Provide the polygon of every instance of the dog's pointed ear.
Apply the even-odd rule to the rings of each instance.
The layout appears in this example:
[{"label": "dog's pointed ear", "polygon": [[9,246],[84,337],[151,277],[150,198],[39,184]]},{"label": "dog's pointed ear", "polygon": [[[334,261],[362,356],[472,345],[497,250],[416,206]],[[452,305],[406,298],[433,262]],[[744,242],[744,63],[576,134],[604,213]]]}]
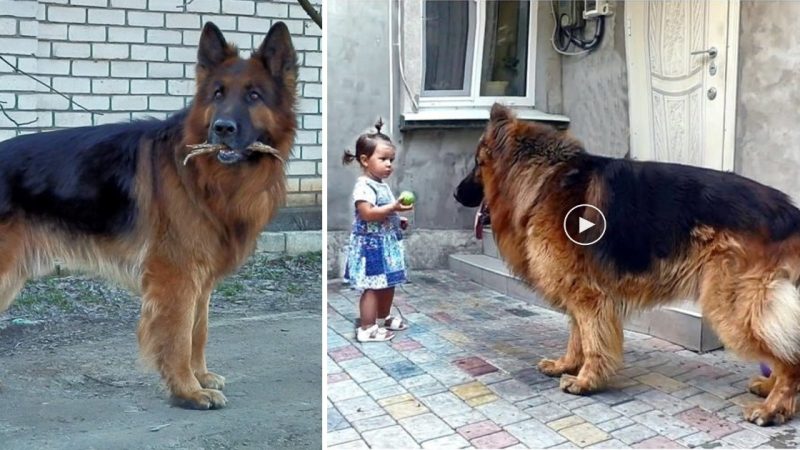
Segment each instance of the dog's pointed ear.
[{"label": "dog's pointed ear", "polygon": [[207,22],[202,30],[198,50],[198,66],[208,69],[215,67],[222,63],[224,60],[237,54],[236,49],[227,43],[222,33],[216,25],[211,22]]},{"label": "dog's pointed ear", "polygon": [[494,103],[491,110],[490,115],[490,122],[497,122],[509,120],[514,118],[513,112],[507,107],[499,103]]},{"label": "dog's pointed ear", "polygon": [[295,79],[297,71],[297,57],[291,39],[290,33],[284,22],[276,22],[270,29],[263,42],[253,56],[259,58],[272,76],[277,79],[281,79],[287,81],[287,77]]}]

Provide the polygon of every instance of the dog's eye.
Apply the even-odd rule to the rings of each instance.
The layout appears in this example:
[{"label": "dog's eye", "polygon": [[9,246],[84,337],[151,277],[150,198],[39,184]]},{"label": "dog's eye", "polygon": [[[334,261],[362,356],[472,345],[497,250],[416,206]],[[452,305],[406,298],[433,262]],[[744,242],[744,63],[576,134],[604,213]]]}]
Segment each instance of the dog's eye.
[{"label": "dog's eye", "polygon": [[221,87],[219,88],[218,88],[214,91],[213,98],[216,100],[222,99],[223,97],[223,91]]},{"label": "dog's eye", "polygon": [[261,97],[259,93],[255,91],[250,91],[250,93],[248,95],[250,100],[253,101],[258,101]]}]

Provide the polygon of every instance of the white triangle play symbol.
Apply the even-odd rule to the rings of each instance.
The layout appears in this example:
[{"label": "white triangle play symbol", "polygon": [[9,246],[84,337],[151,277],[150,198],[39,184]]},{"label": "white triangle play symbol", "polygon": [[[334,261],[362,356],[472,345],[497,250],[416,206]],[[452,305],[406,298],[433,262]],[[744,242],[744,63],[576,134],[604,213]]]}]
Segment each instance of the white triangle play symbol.
[{"label": "white triangle play symbol", "polygon": [[579,217],[579,233],[582,233],[587,230],[595,226],[595,223],[592,222],[585,219],[581,217]]}]

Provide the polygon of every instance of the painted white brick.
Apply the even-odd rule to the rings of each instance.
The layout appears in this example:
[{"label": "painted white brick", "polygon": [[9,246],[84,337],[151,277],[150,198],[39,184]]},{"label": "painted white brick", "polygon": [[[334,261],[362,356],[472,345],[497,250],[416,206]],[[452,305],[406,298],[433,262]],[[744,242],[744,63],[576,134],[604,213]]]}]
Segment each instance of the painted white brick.
[{"label": "painted white brick", "polygon": [[112,110],[119,111],[139,111],[147,109],[147,96],[138,95],[134,96],[127,95],[125,96],[112,96]]},{"label": "painted white brick", "polygon": [[315,130],[322,130],[322,125],[321,116],[317,115],[304,115],[302,121],[302,126],[304,129]]},{"label": "painted white brick", "polygon": [[70,41],[81,41],[102,42],[106,40],[106,32],[105,27],[97,26],[69,25],[69,31],[68,35]]},{"label": "painted white brick", "polygon": [[291,20],[281,19],[286,25],[291,34],[294,35],[299,36],[303,35],[304,29],[304,22],[300,20]]},{"label": "painted white brick", "polygon": [[[305,19],[309,18],[308,14],[305,11],[299,4],[290,4],[289,7],[289,18],[298,19]],[[317,6],[315,9],[321,14],[321,9]]]},{"label": "painted white brick", "polygon": [[53,57],[74,58],[88,58],[91,53],[91,44],[85,43],[53,42]]},{"label": "painted white brick", "polygon": [[204,24],[208,22],[212,22],[216,25],[223,31],[233,31],[237,30],[237,25],[236,27],[237,20],[235,16],[213,15],[202,15],[201,20]]},{"label": "painted white brick", "polygon": [[131,94],[161,94],[166,93],[167,86],[166,81],[162,80],[131,80]]},{"label": "painted white brick", "polygon": [[189,96],[194,94],[195,85],[193,80],[168,80],[168,93],[172,95],[185,95]]},{"label": "painted white brick", "polygon": [[97,115],[95,119],[95,124],[105,124],[125,122],[130,122],[130,113],[105,113],[102,115]]},{"label": "painted white brick", "polygon": [[313,37],[293,37],[292,42],[295,50],[299,51],[303,51],[307,50],[312,51],[318,51],[320,50],[319,46],[320,42],[319,38]]},{"label": "painted white brick", "polygon": [[10,16],[24,18],[34,18],[37,12],[38,6],[36,1],[4,1],[1,9],[0,7],[0,16]]},{"label": "painted white brick", "polygon": [[322,98],[322,83],[305,83],[303,90],[303,97],[310,98]]},{"label": "painted white brick", "polygon": [[65,7],[55,6],[47,6],[47,19],[52,22],[82,23],[86,23],[86,17],[87,15],[86,8]]},{"label": "painted white brick", "polygon": [[322,145],[317,145],[315,146],[303,146],[301,150],[301,155],[302,159],[311,160],[322,160]]},{"label": "painted white brick", "polygon": [[37,120],[36,124],[41,127],[52,127],[54,122],[53,117],[54,112],[47,110],[38,110],[37,113]]},{"label": "painted white brick", "polygon": [[150,29],[152,30],[147,30],[146,39],[148,43],[171,44],[180,44],[182,41],[182,36],[181,32],[177,31],[156,29]]},{"label": "painted white brick", "polygon": [[65,24],[39,23],[38,30],[38,37],[41,39],[51,39],[66,40],[68,33],[68,26]]},{"label": "painted white brick", "polygon": [[86,61],[73,61],[72,66],[72,71],[73,75],[86,76],[109,76],[109,61],[98,61],[88,60]]},{"label": "painted white brick", "polygon": [[13,129],[0,129],[0,142],[10,139],[17,136],[17,134],[16,129],[11,128]]},{"label": "painted white brick", "polygon": [[37,37],[38,35],[39,22],[34,20],[22,20],[19,24],[19,31],[21,36],[33,37]]},{"label": "painted white brick", "polygon": [[235,45],[241,50],[248,52],[252,50],[252,42],[253,36],[248,33],[226,32],[225,37],[226,41]]},{"label": "painted white brick", "polygon": [[174,12],[180,11],[184,13],[183,6],[185,0],[150,0],[148,5],[148,9],[151,10]]},{"label": "painted white brick", "polygon": [[194,79],[195,78],[196,70],[196,62],[191,62],[193,63],[185,63],[184,66],[185,67],[184,72],[184,78],[190,79]]},{"label": "painted white brick", "polygon": [[128,24],[132,25],[150,27],[163,27],[165,22],[164,15],[163,13],[153,12],[148,12],[130,11],[127,13],[128,19]]},{"label": "painted white brick", "polygon": [[197,48],[175,47],[169,47],[168,52],[168,60],[175,62],[195,62],[197,58]]},{"label": "painted white brick", "polygon": [[131,59],[135,60],[158,61],[166,61],[166,48],[155,45],[131,45]]},{"label": "painted white brick", "polygon": [[131,115],[132,120],[142,120],[161,119],[161,120],[165,119],[168,115],[167,113],[148,111],[142,112],[132,112]]},{"label": "painted white brick", "polygon": [[200,29],[201,25],[200,17],[196,15],[178,14],[166,14],[166,26],[170,29],[181,28]]},{"label": "painted white brick", "polygon": [[[92,82],[92,92],[102,94],[120,94],[129,92],[129,80],[125,79],[124,80],[106,79],[94,79]],[[112,69],[114,63],[112,61]]]},{"label": "painted white brick", "polygon": [[0,37],[0,53],[4,55],[8,54],[27,55],[34,54],[38,46],[37,40],[33,38],[9,37]]},{"label": "painted white brick", "polygon": [[[16,65],[18,69],[30,73],[36,73],[38,69],[38,62],[36,58],[32,57],[18,57]],[[4,63],[1,64],[5,65]]]},{"label": "painted white brick", "polygon": [[304,65],[312,67],[322,67],[322,59],[321,52],[305,52]]},{"label": "painted white brick", "polygon": [[[33,111],[23,111],[17,110],[8,112],[8,115],[23,127],[34,127],[38,126],[37,113]],[[15,127],[16,124],[0,113],[0,127]]]},{"label": "painted white brick", "polygon": [[[72,97],[73,101],[87,109],[94,111],[104,111],[109,109],[110,103],[110,97],[106,96],[101,96],[93,95],[89,96],[81,95],[76,95]],[[72,109],[79,109],[76,105]]]},{"label": "painted white brick", "polygon": [[320,99],[304,98],[300,98],[298,102],[298,113],[320,113]]},{"label": "painted white brick", "polygon": [[[18,110],[33,110],[37,109],[38,99],[38,94],[19,94],[17,97],[17,102],[15,107],[11,105],[7,104],[8,102],[3,103],[4,109],[9,110],[15,109]],[[64,101],[67,107],[69,102],[61,97]]]},{"label": "painted white brick", "polygon": [[15,109],[17,101],[16,102],[17,95],[13,93],[7,92],[3,92],[5,93],[0,93],[0,103],[7,109]]},{"label": "painted white brick", "polygon": [[132,78],[145,78],[147,75],[147,62],[125,61],[111,61],[111,76],[115,77]]},{"label": "painted white brick", "polygon": [[39,41],[36,52],[37,57],[45,58],[49,58],[51,55],[51,43],[46,41]]},{"label": "painted white brick", "polygon": [[69,100],[60,95],[56,94],[38,94],[37,99],[38,109],[47,110],[65,110],[69,109],[71,104]]},{"label": "painted white brick", "polygon": [[0,17],[0,35],[17,35],[17,19],[9,17]]},{"label": "painted white brick", "polygon": [[310,20],[306,22],[303,22],[304,28],[304,35],[308,36],[321,37],[322,35],[322,30],[314,22]]},{"label": "painted white brick", "polygon": [[222,3],[221,13],[226,14],[253,15],[255,12],[255,7],[254,2],[250,1],[228,0],[224,0]]},{"label": "painted white brick", "polygon": [[298,75],[298,79],[303,82],[320,82],[320,69],[312,67],[311,68],[305,67],[299,67]]},{"label": "painted white brick", "polygon": [[220,13],[220,0],[195,0],[189,4],[187,10],[190,12],[215,13]]},{"label": "painted white brick", "polygon": [[184,68],[183,64],[175,63],[148,63],[148,78],[182,78],[184,73]]},{"label": "painted white brick", "polygon": [[149,96],[149,109],[159,111],[170,111],[179,110],[184,107],[184,97],[174,96]]},{"label": "painted white brick", "polygon": [[88,9],[88,22],[94,24],[125,25],[125,10],[107,9]]},{"label": "painted white brick", "polygon": [[92,45],[92,49],[93,57],[99,59],[129,59],[129,46],[126,44],[109,44],[103,43],[101,44],[96,44]]},{"label": "painted white brick", "polygon": [[300,180],[300,190],[306,192],[313,191],[322,192],[322,182],[321,178],[304,178]]},{"label": "painted white brick", "polygon": [[111,6],[115,8],[138,9],[147,9],[147,0],[111,0]]},{"label": "painted white brick", "polygon": [[35,18],[37,21],[41,21],[43,22],[47,20],[47,5],[43,4],[38,4],[36,10],[36,14]]},{"label": "painted white brick", "polygon": [[185,30],[182,32],[183,36],[183,44],[186,45],[197,46],[199,42],[200,38],[201,30]]},{"label": "painted white brick", "polygon": [[108,27],[108,40],[111,42],[124,42],[143,43],[145,40],[145,32],[144,28],[120,27]]},{"label": "painted white brick", "polygon": [[68,75],[70,71],[70,60],[61,60],[47,59],[43,59],[38,61],[36,71],[38,74],[61,75]]},{"label": "painted white brick", "polygon": [[319,144],[318,135],[317,131],[298,130],[296,134],[295,144],[302,145],[315,144]]},{"label": "painted white brick", "polygon": [[266,34],[269,30],[273,21],[269,19],[262,18],[248,17],[238,17],[238,29],[241,31],[246,31],[258,33]]},{"label": "painted white brick", "polygon": [[104,7],[108,7],[108,0],[70,0],[70,4],[80,6],[87,6]]},{"label": "painted white brick", "polygon": [[86,78],[78,78],[73,76],[71,77],[52,77],[52,84],[53,88],[63,93],[88,93],[91,89],[91,80]]},{"label": "painted white brick", "polygon": [[291,160],[288,165],[288,169],[287,173],[291,176],[304,175],[316,175],[316,164],[313,162],[297,160]]},{"label": "painted white brick", "polygon": [[288,5],[278,3],[267,2],[263,3],[257,3],[257,15],[261,17],[286,18],[288,15]]},{"label": "painted white brick", "polygon": [[56,127],[71,127],[92,125],[92,114],[87,112],[56,112],[54,114]]}]

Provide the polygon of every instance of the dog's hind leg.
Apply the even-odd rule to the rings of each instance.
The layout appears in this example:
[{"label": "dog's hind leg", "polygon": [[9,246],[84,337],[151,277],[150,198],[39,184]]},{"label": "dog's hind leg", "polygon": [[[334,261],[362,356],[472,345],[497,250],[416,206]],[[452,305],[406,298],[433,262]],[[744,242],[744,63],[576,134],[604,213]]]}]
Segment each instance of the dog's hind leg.
[{"label": "dog's hind leg", "polygon": [[0,259],[0,312],[5,311],[13,302],[17,295],[24,285],[27,279],[25,267],[23,241],[22,233],[18,232],[12,226],[4,225],[0,225],[0,255],[3,255]]},{"label": "dog's hind leg", "polygon": [[566,353],[561,357],[555,360],[549,359],[542,359],[538,364],[538,369],[544,374],[550,376],[560,376],[565,373],[573,375],[577,374],[583,364],[583,353],[580,328],[575,318],[571,318],[571,325],[569,339],[567,346]]},{"label": "dog's hind leg", "polygon": [[222,390],[225,384],[225,378],[214,373],[208,371],[205,356],[205,346],[207,341],[208,331],[208,311],[212,286],[205,287],[197,300],[195,312],[195,319],[193,327],[191,364],[195,376],[203,388]]},{"label": "dog's hind leg", "polygon": [[179,267],[165,258],[155,257],[147,262],[142,284],[143,290],[142,315],[138,329],[138,336],[143,356],[153,362],[160,372],[171,393],[176,404],[193,409],[212,409],[224,407],[227,401],[225,397],[219,390],[204,388],[196,377],[192,365],[192,345],[197,305],[197,299],[202,293],[202,285],[191,277],[198,270],[191,267]]},{"label": "dog's hind leg", "polygon": [[562,375],[560,385],[562,390],[575,394],[586,394],[601,389],[622,363],[623,355],[623,341],[622,322],[612,302],[600,293],[583,293],[583,298],[579,299],[574,297],[569,311],[573,316],[580,330],[580,335],[583,357],[583,364],[578,372],[577,376],[566,374]]}]

